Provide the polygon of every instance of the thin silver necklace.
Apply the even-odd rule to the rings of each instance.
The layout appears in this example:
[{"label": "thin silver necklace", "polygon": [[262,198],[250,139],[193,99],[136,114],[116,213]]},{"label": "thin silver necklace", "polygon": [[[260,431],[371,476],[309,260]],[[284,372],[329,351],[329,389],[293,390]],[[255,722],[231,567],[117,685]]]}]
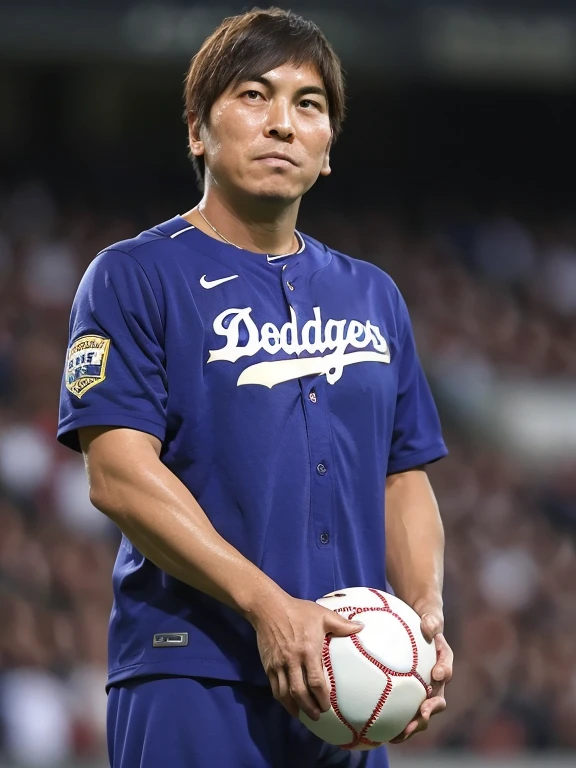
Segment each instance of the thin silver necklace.
[{"label": "thin silver necklace", "polygon": [[[232,242],[221,233],[216,228],[205,216],[202,212],[199,207],[195,207],[197,211],[206,224],[214,231],[214,233],[228,244],[233,246],[240,250],[245,250],[245,249]],[[296,234],[297,245],[297,249],[290,254],[285,255],[292,255],[296,253],[300,250],[301,246],[298,236]],[[269,254],[266,256],[270,256]]]}]

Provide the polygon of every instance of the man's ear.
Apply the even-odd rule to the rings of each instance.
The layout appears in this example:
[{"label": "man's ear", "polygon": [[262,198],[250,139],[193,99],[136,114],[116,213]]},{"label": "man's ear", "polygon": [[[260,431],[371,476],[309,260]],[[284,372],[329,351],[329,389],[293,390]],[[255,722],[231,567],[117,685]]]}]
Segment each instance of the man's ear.
[{"label": "man's ear", "polygon": [[200,137],[200,132],[201,124],[199,118],[191,112],[189,112],[187,120],[188,124],[189,140],[190,151],[193,156],[198,157],[202,156],[204,153],[204,144]]},{"label": "man's ear", "polygon": [[332,144],[332,140],[331,138],[326,148],[322,166],[320,173],[320,175],[324,176],[328,176],[331,172],[330,161],[330,152]]}]

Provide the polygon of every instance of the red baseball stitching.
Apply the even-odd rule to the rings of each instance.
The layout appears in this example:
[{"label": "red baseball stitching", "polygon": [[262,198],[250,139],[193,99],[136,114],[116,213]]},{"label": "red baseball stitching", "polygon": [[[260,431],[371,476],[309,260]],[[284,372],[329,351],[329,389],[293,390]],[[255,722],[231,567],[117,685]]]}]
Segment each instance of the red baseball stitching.
[{"label": "red baseball stitching", "polygon": [[[366,723],[359,736],[360,740],[364,740],[364,743],[371,740],[366,740],[366,735],[380,714],[383,707],[392,689],[392,682],[391,678],[387,676],[387,684],[372,714]],[[379,745],[379,742],[370,742],[375,745]]]},{"label": "red baseball stitching", "polygon": [[399,620],[406,630],[409,636],[413,652],[413,666],[411,673],[422,685],[424,687],[426,694],[426,698],[430,698],[432,694],[432,686],[427,684],[416,670],[416,668],[419,662],[418,647],[411,629],[403,619],[389,608],[389,603],[383,594],[376,589],[370,588],[369,591],[376,595],[381,601],[386,609],[395,617]]},{"label": "red baseball stitching", "polygon": [[322,656],[331,685],[330,700],[333,709],[338,719],[354,734],[351,742],[339,746],[343,749],[351,749],[361,744],[369,746],[380,746],[381,742],[376,742],[369,739],[365,736],[380,714],[392,690],[392,677],[407,677],[412,676],[420,682],[424,688],[427,699],[431,696],[432,690],[431,686],[427,684],[416,670],[419,661],[418,648],[415,638],[408,624],[398,614],[391,610],[388,601],[378,590],[370,589],[383,603],[383,607],[354,607],[350,606],[334,609],[336,613],[348,613],[348,620],[364,612],[387,612],[396,618],[403,626],[409,637],[412,650],[412,667],[410,671],[404,673],[393,670],[383,664],[366,651],[357,634],[352,635],[351,639],[356,649],[385,675],[387,679],[386,686],[371,715],[359,733],[343,716],[338,705],[336,693],[336,683],[329,648],[331,637],[325,637]]},{"label": "red baseball stitching", "polygon": [[[382,595],[378,595],[385,607],[355,607],[349,606],[333,610],[338,613],[348,613],[347,619],[352,620],[357,616],[363,613],[370,612],[385,612],[395,617],[402,624],[408,635],[411,644],[413,659],[412,667],[410,671],[406,673],[400,673],[382,665],[376,660],[371,660],[385,672],[397,677],[412,675],[421,683],[425,690],[428,699],[432,692],[431,686],[427,684],[416,670],[417,665],[419,661],[418,648],[415,638],[408,624],[396,613],[390,609],[386,600]],[[357,648],[363,652],[363,648]]]},{"label": "red baseball stitching", "polygon": [[389,610],[389,605],[387,600],[383,594],[380,591],[373,588],[369,588],[369,591],[378,597],[381,601],[386,609]]},{"label": "red baseball stitching", "polygon": [[330,609],[337,613],[348,613],[352,614],[356,612],[358,609],[357,607],[352,607],[348,606],[350,607],[345,607],[333,609]]},{"label": "red baseball stitching", "polygon": [[386,675],[392,677],[415,677],[415,679],[419,680],[425,689],[426,693],[428,693],[428,688],[425,682],[413,667],[407,672],[399,672],[388,667],[374,657],[363,647],[357,634],[353,634],[351,639],[357,650],[374,665]]},{"label": "red baseball stitching", "polygon": [[358,734],[356,730],[343,716],[339,708],[336,693],[336,683],[329,648],[331,640],[331,636],[326,636],[324,642],[322,654],[322,658],[330,681],[330,703],[338,719],[351,731],[353,738],[351,742],[342,746],[342,748],[350,748],[357,745]]}]

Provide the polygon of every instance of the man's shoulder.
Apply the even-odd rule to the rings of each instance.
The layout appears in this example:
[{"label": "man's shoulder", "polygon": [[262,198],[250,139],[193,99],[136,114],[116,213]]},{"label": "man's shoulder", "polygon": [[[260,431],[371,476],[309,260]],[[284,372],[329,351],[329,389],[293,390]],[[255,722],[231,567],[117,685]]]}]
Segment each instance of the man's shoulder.
[{"label": "man's shoulder", "polygon": [[329,258],[328,260],[333,269],[350,278],[370,282],[375,282],[383,289],[393,294],[398,294],[399,290],[393,279],[384,269],[373,263],[337,250],[307,235],[303,234],[304,239],[308,245],[325,253]]},{"label": "man's shoulder", "polygon": [[174,218],[143,231],[133,237],[118,241],[107,246],[100,251],[97,257],[98,261],[120,258],[122,253],[138,262],[142,268],[152,267],[160,258],[165,265],[167,253],[176,253],[182,250],[176,236],[186,229],[186,224],[178,216]]}]

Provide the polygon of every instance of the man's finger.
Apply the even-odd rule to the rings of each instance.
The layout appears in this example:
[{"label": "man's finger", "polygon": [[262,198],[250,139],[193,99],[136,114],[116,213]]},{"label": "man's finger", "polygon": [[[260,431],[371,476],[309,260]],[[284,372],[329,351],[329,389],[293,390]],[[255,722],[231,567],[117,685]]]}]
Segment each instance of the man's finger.
[{"label": "man's finger", "polygon": [[364,625],[363,623],[359,621],[346,619],[327,609],[327,614],[325,624],[325,632],[336,637],[345,637],[357,633],[363,629]]},{"label": "man's finger", "polygon": [[275,670],[271,670],[268,675],[271,688],[273,696],[276,700],[280,700],[281,696],[279,683],[278,676]]},{"label": "man's finger", "polygon": [[329,688],[320,659],[308,655],[305,661],[305,666],[303,670],[303,676],[311,695],[323,713],[327,711],[331,708],[330,699],[330,693]]},{"label": "man's finger", "polygon": [[435,641],[437,653],[437,662],[432,672],[432,677],[434,681],[448,683],[452,677],[453,655],[452,650],[446,641],[443,635],[440,634],[435,637]]},{"label": "man's finger", "polygon": [[433,640],[435,636],[442,632],[442,626],[440,621],[437,617],[430,613],[424,613],[421,618],[421,629],[424,636],[430,643]]},{"label": "man's finger", "polygon": [[443,682],[445,678],[446,674],[446,670],[441,664],[437,664],[432,671],[432,678],[437,682]]},{"label": "man's finger", "polygon": [[397,744],[402,743],[417,733],[427,729],[429,718],[425,718],[420,716],[409,723],[402,733],[393,739],[392,739],[390,743]]},{"label": "man's finger", "polygon": [[452,675],[452,666],[439,663],[432,669],[432,678],[433,682],[445,684],[451,681]]},{"label": "man's finger", "polygon": [[269,677],[274,698],[281,703],[292,716],[297,717],[299,712],[298,707],[290,695],[287,677],[283,668],[270,673]]},{"label": "man's finger", "polygon": [[432,716],[446,710],[446,701],[444,697],[440,696],[436,696],[424,702],[421,708],[421,716],[428,719]]},{"label": "man's finger", "polygon": [[405,741],[414,735],[427,729],[432,716],[441,712],[446,708],[446,700],[442,697],[433,697],[422,704],[419,716],[409,723],[402,733],[393,739],[390,743],[397,744]]},{"label": "man's finger", "polygon": [[298,706],[290,695],[289,695],[278,700],[284,707],[293,718],[298,718],[300,710]]},{"label": "man's finger", "polygon": [[285,699],[289,694],[289,688],[287,678],[284,669],[278,669],[273,672],[273,677],[271,677],[271,683],[274,678],[275,683],[273,686],[273,695],[279,700]]},{"label": "man's finger", "polygon": [[289,694],[299,709],[303,710],[312,720],[318,720],[320,716],[321,711],[318,703],[312,695],[309,690],[304,677],[304,669],[300,666],[293,666],[288,671]]},{"label": "man's finger", "polygon": [[442,633],[435,636],[435,642],[437,654],[439,658],[443,659],[452,663],[453,661],[453,652]]}]

